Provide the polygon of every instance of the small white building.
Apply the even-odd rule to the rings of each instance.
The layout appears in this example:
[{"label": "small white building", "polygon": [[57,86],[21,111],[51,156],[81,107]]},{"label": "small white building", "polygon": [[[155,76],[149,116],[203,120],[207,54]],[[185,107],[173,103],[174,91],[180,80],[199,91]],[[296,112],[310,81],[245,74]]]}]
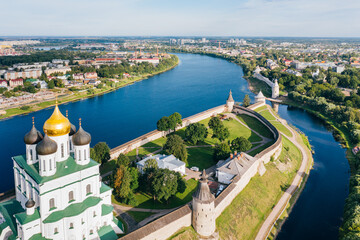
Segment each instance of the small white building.
[{"label": "small white building", "polygon": [[147,160],[151,159],[155,159],[157,163],[159,168],[164,169],[168,169],[172,171],[178,172],[183,175],[185,174],[185,162],[182,161],[178,159],[173,155],[170,155],[158,154],[156,155],[147,157],[137,163],[137,167],[142,175],[144,173],[143,169]]}]

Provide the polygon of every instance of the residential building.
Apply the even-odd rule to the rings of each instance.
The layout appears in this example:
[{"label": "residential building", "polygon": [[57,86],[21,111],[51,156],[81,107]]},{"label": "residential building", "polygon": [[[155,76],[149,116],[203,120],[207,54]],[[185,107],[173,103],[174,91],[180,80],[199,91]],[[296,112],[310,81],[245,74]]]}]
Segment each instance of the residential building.
[{"label": "residential building", "polygon": [[9,86],[13,88],[14,87],[19,86],[23,86],[23,79],[19,78],[17,79],[10,79],[9,82]]}]

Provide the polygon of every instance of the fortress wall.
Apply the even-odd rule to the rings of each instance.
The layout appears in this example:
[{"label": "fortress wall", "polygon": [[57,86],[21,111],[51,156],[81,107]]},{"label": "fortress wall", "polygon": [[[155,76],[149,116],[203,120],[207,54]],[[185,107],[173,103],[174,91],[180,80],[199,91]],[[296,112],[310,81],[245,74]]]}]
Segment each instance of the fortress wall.
[{"label": "fortress wall", "polygon": [[[156,130],[154,130],[150,132],[141,136],[121,145],[110,150],[110,159],[114,159],[118,157],[120,153],[127,153],[149,142],[150,142],[167,135],[169,133]],[[222,106],[219,106],[191,116],[182,120],[183,122],[182,126],[180,126],[176,129],[180,129],[185,127],[192,123],[198,122],[205,119],[218,114],[224,112],[226,108],[225,105],[220,105]]]},{"label": "fortress wall", "polygon": [[176,232],[182,228],[187,227],[191,225],[192,215],[192,211],[189,206],[190,205],[186,205],[144,226],[126,235],[119,239],[124,240],[156,240],[165,240],[172,236]]},{"label": "fortress wall", "polygon": [[254,72],[253,77],[259,80],[263,81],[267,84],[272,88],[274,84],[272,81],[267,78],[263,76],[259,73],[255,73]]},{"label": "fortress wall", "polygon": [[[241,176],[239,178],[235,177],[233,181],[215,200],[215,216],[216,218],[220,216],[222,212],[226,209],[227,206],[229,206],[236,196],[244,189],[251,179],[253,177],[257,174],[259,166],[261,160],[257,159],[253,163],[247,171]],[[226,190],[229,188],[228,192]]]}]

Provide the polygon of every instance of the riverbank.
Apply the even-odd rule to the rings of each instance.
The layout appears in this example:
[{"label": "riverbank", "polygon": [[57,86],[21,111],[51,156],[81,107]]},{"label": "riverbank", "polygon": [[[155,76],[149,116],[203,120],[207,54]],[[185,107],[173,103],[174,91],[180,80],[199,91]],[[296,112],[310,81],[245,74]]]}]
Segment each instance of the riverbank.
[{"label": "riverbank", "polygon": [[[79,101],[84,99],[91,98],[109,93],[114,91],[118,89],[132,84],[149,78],[156,75],[166,72],[176,67],[179,63],[179,58],[175,55],[176,59],[177,59],[176,63],[172,66],[164,70],[155,72],[151,74],[145,74],[141,76],[121,80],[112,87],[105,85],[102,89],[92,88],[86,88],[76,92],[70,92],[73,94],[60,97],[57,100],[59,105],[66,103]],[[29,113],[38,111],[55,105],[56,99],[51,100],[42,102],[30,103],[23,106],[20,106],[13,108],[5,109],[6,113],[0,116],[0,120],[5,120],[18,115],[29,114]],[[93,93],[89,94],[88,89],[93,89]],[[24,107],[24,106],[28,106],[30,108]]]}]

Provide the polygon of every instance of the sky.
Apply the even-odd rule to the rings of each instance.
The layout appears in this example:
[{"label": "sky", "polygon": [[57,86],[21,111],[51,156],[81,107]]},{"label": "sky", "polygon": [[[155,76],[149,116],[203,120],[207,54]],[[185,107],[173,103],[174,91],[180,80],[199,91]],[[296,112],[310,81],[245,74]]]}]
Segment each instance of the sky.
[{"label": "sky", "polygon": [[360,0],[221,0],[120,0],[63,0],[59,1],[45,0],[3,0],[1,5],[0,36],[209,36],[282,37],[360,37]]}]

